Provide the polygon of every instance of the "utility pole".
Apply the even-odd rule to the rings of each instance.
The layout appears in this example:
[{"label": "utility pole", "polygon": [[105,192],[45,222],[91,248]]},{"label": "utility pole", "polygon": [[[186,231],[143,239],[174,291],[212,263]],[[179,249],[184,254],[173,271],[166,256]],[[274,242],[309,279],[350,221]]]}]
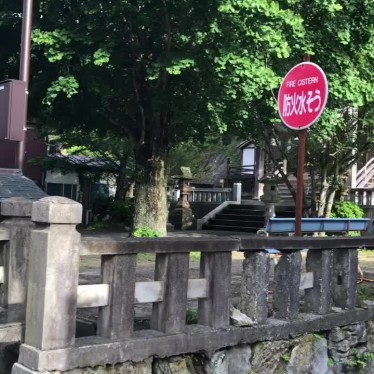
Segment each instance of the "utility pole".
[{"label": "utility pole", "polygon": [[[26,95],[28,95],[29,78],[30,68],[31,43],[32,23],[33,0],[24,0],[23,4],[22,21],[22,30],[21,45],[20,62],[19,79],[26,83]],[[18,148],[18,168],[22,171],[24,166],[25,152],[25,136],[27,124],[27,105],[28,101],[26,98],[26,106],[25,110],[26,116],[26,120],[24,125],[23,138],[19,143]]]}]

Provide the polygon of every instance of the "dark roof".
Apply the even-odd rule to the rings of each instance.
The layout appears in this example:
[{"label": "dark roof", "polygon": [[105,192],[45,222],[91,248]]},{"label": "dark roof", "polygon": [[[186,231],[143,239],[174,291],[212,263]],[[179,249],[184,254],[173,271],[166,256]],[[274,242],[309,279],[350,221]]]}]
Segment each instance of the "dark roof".
[{"label": "dark roof", "polygon": [[32,199],[39,199],[47,196],[45,192],[36,185],[33,181],[26,177],[20,174],[17,175],[3,174],[0,173],[0,200],[7,199],[5,198],[22,197]]},{"label": "dark roof", "polygon": [[57,154],[49,157],[51,158],[60,159],[72,165],[83,166],[85,166],[93,168],[117,167],[118,166],[109,160],[101,159],[100,159],[74,155],[70,155],[66,156],[66,155]]}]

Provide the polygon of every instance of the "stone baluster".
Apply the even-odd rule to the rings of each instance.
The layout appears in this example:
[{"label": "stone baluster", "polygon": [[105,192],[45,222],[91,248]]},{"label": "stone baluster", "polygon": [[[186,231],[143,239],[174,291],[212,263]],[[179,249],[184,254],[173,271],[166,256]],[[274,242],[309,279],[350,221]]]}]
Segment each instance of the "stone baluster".
[{"label": "stone baluster", "polygon": [[57,349],[73,345],[75,341],[76,311],[77,305],[77,292],[79,273],[79,249],[80,235],[76,230],[76,225],[82,221],[82,205],[65,197],[47,197],[33,203],[32,210],[32,219],[35,223],[35,227],[31,234],[31,243],[29,265],[29,278],[27,300],[25,343],[41,350]]},{"label": "stone baluster", "polygon": [[343,249],[339,250],[334,250],[334,257],[333,288],[333,300],[334,306],[340,307],[344,309],[354,309],[357,301],[357,288],[358,266],[358,253],[357,249]]},{"label": "stone baluster", "polygon": [[162,281],[164,285],[163,300],[159,302],[154,303],[153,306],[151,321],[151,329],[158,330],[167,333],[174,333],[183,332],[185,327],[187,304],[188,279],[189,267],[189,253],[174,253],[172,254],[157,254],[155,268],[155,281]]},{"label": "stone baluster", "polygon": [[309,250],[307,254],[306,263],[306,272],[313,272],[313,288],[306,289],[304,301],[305,312],[309,312],[319,314],[326,314],[331,311],[332,303],[332,287],[333,265],[333,250],[329,249],[322,250]]},{"label": "stone baluster", "polygon": [[267,297],[269,281],[270,257],[266,251],[248,251],[244,252],[245,258],[243,262],[243,268],[241,286],[241,312],[245,314],[257,323],[262,323],[266,321],[268,312],[267,301]]},{"label": "stone baluster", "polygon": [[299,293],[301,274],[301,254],[299,250],[287,253],[283,253],[279,261],[274,270],[274,286],[273,301],[274,317],[282,319],[292,319],[297,318],[299,311]]},{"label": "stone baluster", "polygon": [[198,323],[200,324],[209,326],[213,328],[220,328],[229,326],[230,319],[229,310],[230,287],[231,279],[231,262],[232,252],[221,252],[213,253],[203,252],[201,253],[200,272],[200,277],[207,279],[208,295],[206,299],[199,299],[198,304]]},{"label": "stone baluster", "polygon": [[98,335],[112,339],[121,339],[131,337],[133,331],[134,321],[134,304],[135,282],[135,275],[137,254],[131,255],[102,256],[102,282],[110,285],[110,297],[108,306],[101,307],[99,311],[98,326]]},{"label": "stone baluster", "polygon": [[29,258],[31,230],[33,226],[31,219],[32,200],[16,198],[10,198],[1,202],[1,216],[5,218],[1,223],[2,228],[9,230],[9,240],[2,245],[0,251],[0,259],[3,272],[3,283],[0,288],[0,302],[2,307],[7,308],[13,312],[18,311],[19,313],[18,320],[23,321],[24,319],[26,298],[27,290],[28,262]]}]

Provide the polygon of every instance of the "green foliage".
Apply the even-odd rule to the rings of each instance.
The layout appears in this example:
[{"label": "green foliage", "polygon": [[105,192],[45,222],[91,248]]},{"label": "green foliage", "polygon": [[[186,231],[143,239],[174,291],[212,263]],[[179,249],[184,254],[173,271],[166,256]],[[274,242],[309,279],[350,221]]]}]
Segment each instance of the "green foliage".
[{"label": "green foliage", "polygon": [[60,93],[64,93],[68,99],[73,95],[78,93],[79,84],[76,78],[72,76],[60,76],[56,81],[52,82],[50,87],[47,90],[47,92],[43,102],[48,105],[51,105],[52,103]]},{"label": "green foliage", "polygon": [[129,226],[131,224],[134,213],[134,200],[132,199],[126,199],[122,201],[120,200],[113,200],[109,208],[109,212],[108,212],[111,219],[115,221],[122,222]]},{"label": "green foliage", "polygon": [[195,310],[188,309],[186,313],[186,323],[189,324],[196,324],[198,320],[198,312]]},{"label": "green foliage", "polygon": [[365,214],[362,208],[356,204],[352,202],[348,201],[338,202],[333,208],[333,211],[331,215],[332,218],[363,218]]},{"label": "green foliage", "polygon": [[[117,140],[130,138],[139,168],[146,171],[137,175],[149,175],[149,160],[165,161],[168,149],[180,141],[201,139],[212,131],[235,134],[264,147],[266,134],[279,120],[276,105],[276,91],[285,73],[307,53],[326,71],[329,82],[330,91],[327,109],[308,137],[308,163],[316,171],[328,173],[327,181],[333,191],[352,161],[352,148],[358,156],[373,146],[374,56],[374,9],[371,1],[304,0],[278,1],[271,0],[151,1],[142,0],[135,2],[115,0],[103,4],[95,0],[80,2],[69,0],[43,0],[36,5],[30,105],[30,114],[58,132],[68,135],[73,133],[88,134],[95,132],[102,136],[109,130]],[[4,41],[0,47],[1,75],[17,72],[21,4],[0,0],[0,39]]]},{"label": "green foliage", "polygon": [[328,367],[330,368],[334,367],[335,363],[334,359],[330,358],[328,360]]},{"label": "green foliage", "polygon": [[100,222],[106,218],[109,213],[109,210],[112,203],[112,199],[110,197],[104,196],[98,196],[93,202],[92,211],[94,218]]},{"label": "green foliage", "polygon": [[94,200],[93,205],[93,215],[98,221],[102,221],[106,218],[110,221],[124,224],[130,227],[134,212],[134,203],[133,199],[126,199],[122,201],[113,199],[113,197],[99,196]]},{"label": "green foliage", "polygon": [[362,304],[363,301],[368,300],[374,300],[374,285],[362,284],[361,283],[358,287],[358,298],[360,303]]},{"label": "green foliage", "polygon": [[134,237],[143,238],[151,238],[160,237],[161,235],[160,233],[153,229],[149,227],[145,227],[141,228],[136,228],[133,234]]},{"label": "green foliage", "polygon": [[190,260],[193,261],[200,261],[201,256],[201,252],[190,252]]},{"label": "green foliage", "polygon": [[291,354],[288,352],[284,353],[281,357],[281,358],[285,363],[289,363],[291,359]]},{"label": "green foliage", "polygon": [[349,368],[353,368],[358,370],[360,369],[364,369],[367,365],[370,362],[374,360],[374,353],[370,352],[366,352],[362,353],[355,352],[350,358],[345,361],[344,360],[344,365]]}]

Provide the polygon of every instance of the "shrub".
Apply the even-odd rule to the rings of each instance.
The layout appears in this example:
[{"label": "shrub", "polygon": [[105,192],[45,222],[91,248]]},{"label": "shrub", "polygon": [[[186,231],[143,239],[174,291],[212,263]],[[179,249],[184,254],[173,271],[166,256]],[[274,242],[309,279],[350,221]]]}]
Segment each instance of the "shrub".
[{"label": "shrub", "polygon": [[92,212],[92,213],[96,220],[100,222],[109,215],[110,207],[112,203],[112,198],[110,197],[100,195],[93,201]]},{"label": "shrub", "polygon": [[349,201],[344,201],[336,204],[333,208],[333,210],[331,216],[333,218],[363,218],[364,216],[364,212],[361,207],[354,203]]},{"label": "shrub", "polygon": [[[337,203],[333,208],[333,210],[331,216],[333,218],[363,218],[364,216],[364,212],[361,207],[354,203],[349,201],[344,201]],[[348,235],[352,237],[356,236],[360,236],[362,234],[358,231],[351,231]]]},{"label": "shrub", "polygon": [[143,237],[150,238],[155,237],[159,237],[162,235],[157,231],[152,229],[152,228],[146,227],[144,227],[135,229],[133,235],[134,237],[145,238]]},{"label": "shrub", "polygon": [[134,211],[134,203],[133,199],[125,199],[127,200],[119,201],[113,200],[111,205],[110,206],[109,211],[109,215],[111,219],[111,220],[125,223],[126,225],[130,225],[133,217]]}]

